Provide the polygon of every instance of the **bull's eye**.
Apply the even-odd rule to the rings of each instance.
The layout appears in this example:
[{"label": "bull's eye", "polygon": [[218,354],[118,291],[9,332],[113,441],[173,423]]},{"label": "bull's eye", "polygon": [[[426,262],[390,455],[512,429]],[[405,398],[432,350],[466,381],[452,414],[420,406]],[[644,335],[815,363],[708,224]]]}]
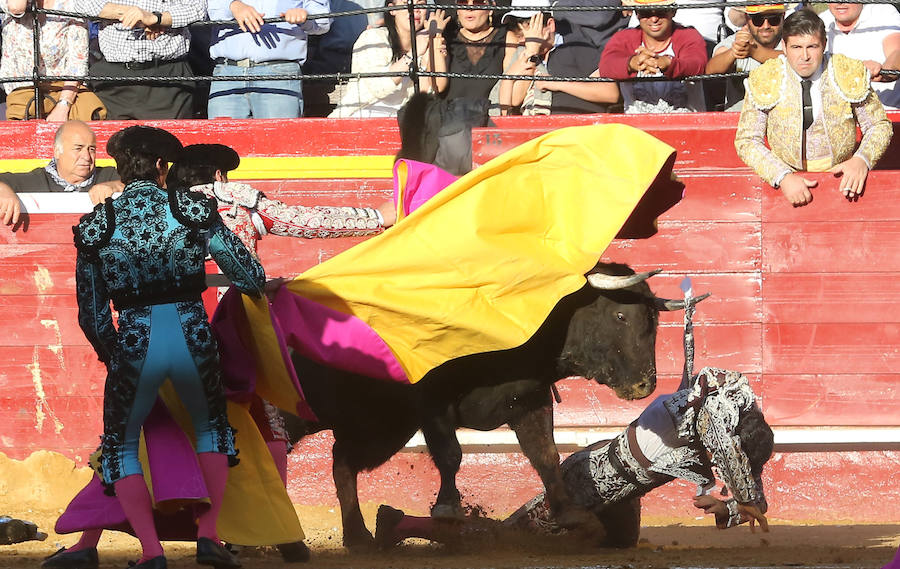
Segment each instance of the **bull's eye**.
[{"label": "bull's eye", "polygon": [[616,314],[616,318],[620,321],[625,323],[626,319],[625,315],[621,312],[617,312]]}]

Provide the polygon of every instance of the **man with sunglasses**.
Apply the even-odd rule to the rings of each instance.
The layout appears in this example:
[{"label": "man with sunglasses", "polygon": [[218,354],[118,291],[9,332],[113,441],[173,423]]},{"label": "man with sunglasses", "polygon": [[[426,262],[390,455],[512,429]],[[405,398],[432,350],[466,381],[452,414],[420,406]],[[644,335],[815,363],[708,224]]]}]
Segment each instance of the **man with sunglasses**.
[{"label": "man with sunglasses", "polygon": [[[639,27],[626,29],[616,33],[608,42],[599,62],[599,76],[618,80],[626,113],[643,113],[705,111],[705,105],[702,87],[699,82],[676,80],[681,77],[703,74],[708,60],[704,38],[693,28],[683,27],[673,21],[676,12],[674,0],[624,0],[623,6],[635,9],[639,22]],[[625,80],[641,77],[664,77],[675,80],[625,82]]]},{"label": "man with sunglasses", "polygon": [[[826,36],[824,22],[813,12],[802,8],[786,18],[783,25],[784,55],[770,60],[752,72],[745,83],[746,95],[735,139],[735,146],[739,157],[766,182],[779,189],[794,207],[806,205],[812,200],[811,189],[818,183],[802,176],[797,171],[829,172],[841,178],[840,190],[848,200],[856,201],[862,193],[868,172],[883,154],[891,140],[892,125],[869,83],[869,73],[863,62],[837,54],[825,57]],[[857,125],[862,130],[862,141],[856,145]]]},{"label": "man with sunglasses", "polygon": [[[770,5],[754,5],[738,8],[747,14],[746,24],[735,34],[726,38],[716,46],[712,57],[706,66],[706,73],[750,72],[766,61],[780,55],[781,29],[785,13],[784,3]],[[731,79],[726,82],[726,111],[739,111],[742,105],[744,93],[741,80]]]}]

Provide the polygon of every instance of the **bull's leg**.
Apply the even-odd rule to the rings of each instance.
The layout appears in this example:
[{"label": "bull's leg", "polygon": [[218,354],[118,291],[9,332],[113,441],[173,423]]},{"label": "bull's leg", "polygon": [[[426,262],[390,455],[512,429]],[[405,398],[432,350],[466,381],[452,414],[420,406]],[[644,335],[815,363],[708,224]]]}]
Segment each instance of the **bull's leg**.
[{"label": "bull's leg", "polygon": [[547,496],[556,522],[563,527],[570,528],[580,526],[597,525],[597,518],[587,510],[574,503],[564,483],[560,466],[560,459],[553,435],[553,409],[548,399],[547,405],[524,410],[515,418],[509,421],[509,425],[515,432],[521,448],[523,452],[538,473],[545,487]]},{"label": "bull's leg", "polygon": [[456,476],[460,467],[462,456],[462,450],[456,435],[455,427],[447,418],[436,415],[432,415],[423,423],[422,430],[431,457],[440,474],[441,485],[436,502],[431,511],[432,518],[458,518],[463,517],[460,494],[456,485]]},{"label": "bull's leg", "polygon": [[357,478],[358,472],[349,466],[337,442],[333,445],[333,477],[341,509],[343,538],[343,545],[349,548],[374,547],[374,538],[367,528],[364,521],[359,504],[357,484]]}]

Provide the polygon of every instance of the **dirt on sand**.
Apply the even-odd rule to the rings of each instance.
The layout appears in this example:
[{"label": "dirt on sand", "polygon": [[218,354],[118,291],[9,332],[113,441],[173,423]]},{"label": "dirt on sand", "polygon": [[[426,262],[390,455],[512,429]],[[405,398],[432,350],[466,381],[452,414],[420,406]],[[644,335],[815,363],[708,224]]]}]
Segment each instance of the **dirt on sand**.
[{"label": "dirt on sand", "polygon": [[[771,533],[751,532],[747,526],[726,531],[715,530],[707,520],[645,519],[640,546],[625,550],[599,549],[573,543],[571,539],[541,539],[503,543],[478,541],[477,545],[442,546],[412,539],[389,551],[347,551],[341,546],[340,515],[336,508],[296,506],[314,557],[304,566],[312,568],[372,569],[570,567],[649,569],[678,568],[771,567],[843,567],[855,569],[879,569],[892,558],[900,540],[900,525],[828,525],[785,523],[770,519]],[[0,569],[38,567],[40,560],[62,546],[74,544],[77,536],[55,534],[52,530],[56,517],[92,474],[85,468],[76,468],[71,460],[57,454],[38,452],[22,462],[0,455],[0,514],[36,522],[49,536],[46,541],[0,546]],[[128,535],[107,531],[100,544],[101,568],[123,568],[140,554],[137,540]],[[242,549],[242,565],[248,569],[279,567],[285,565],[274,548]],[[169,542],[165,543],[171,568],[194,567],[193,544]],[[373,529],[377,504],[365,504],[362,512]]]}]

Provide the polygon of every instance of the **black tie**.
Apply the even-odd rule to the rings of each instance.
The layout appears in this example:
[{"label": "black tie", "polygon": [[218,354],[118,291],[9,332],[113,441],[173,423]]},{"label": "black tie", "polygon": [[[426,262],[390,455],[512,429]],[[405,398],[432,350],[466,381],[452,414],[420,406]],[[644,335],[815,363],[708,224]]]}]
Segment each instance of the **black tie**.
[{"label": "black tie", "polygon": [[812,81],[807,79],[801,80],[802,94],[803,118],[803,131],[807,130],[813,122],[813,109],[811,97],[811,91]]}]

